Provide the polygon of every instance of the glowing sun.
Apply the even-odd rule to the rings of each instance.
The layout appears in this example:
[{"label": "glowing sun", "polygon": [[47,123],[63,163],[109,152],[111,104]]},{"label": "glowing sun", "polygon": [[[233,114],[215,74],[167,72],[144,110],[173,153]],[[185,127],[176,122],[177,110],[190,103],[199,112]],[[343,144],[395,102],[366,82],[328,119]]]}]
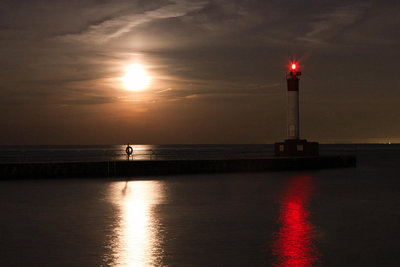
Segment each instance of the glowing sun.
[{"label": "glowing sun", "polygon": [[146,71],[142,66],[138,64],[133,64],[135,65],[128,66],[126,69],[126,73],[124,77],[122,78],[124,85],[126,89],[134,91],[138,91],[146,89],[150,81],[150,78]]}]

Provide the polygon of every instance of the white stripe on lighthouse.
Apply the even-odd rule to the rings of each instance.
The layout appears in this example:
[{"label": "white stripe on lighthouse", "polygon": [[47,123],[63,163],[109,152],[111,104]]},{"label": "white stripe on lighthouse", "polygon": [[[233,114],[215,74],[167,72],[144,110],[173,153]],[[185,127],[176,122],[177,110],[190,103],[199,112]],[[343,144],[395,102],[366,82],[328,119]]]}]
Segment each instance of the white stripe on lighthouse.
[{"label": "white stripe on lighthouse", "polygon": [[287,101],[288,99],[287,108],[287,138],[290,139],[299,139],[299,96],[298,91],[287,91]]}]

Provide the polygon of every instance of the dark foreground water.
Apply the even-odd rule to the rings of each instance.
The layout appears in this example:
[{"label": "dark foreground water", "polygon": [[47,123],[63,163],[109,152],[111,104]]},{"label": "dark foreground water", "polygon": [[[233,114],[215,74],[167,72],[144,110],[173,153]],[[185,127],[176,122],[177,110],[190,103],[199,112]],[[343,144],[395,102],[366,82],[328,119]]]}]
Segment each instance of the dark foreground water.
[{"label": "dark foreground water", "polygon": [[358,168],[301,172],[253,173],[157,177],[149,180],[129,180],[83,179],[63,180],[9,181],[0,183],[0,266],[7,266],[178,266],[398,266],[400,262],[400,150],[398,146],[331,147],[331,152],[344,150],[358,153]]}]

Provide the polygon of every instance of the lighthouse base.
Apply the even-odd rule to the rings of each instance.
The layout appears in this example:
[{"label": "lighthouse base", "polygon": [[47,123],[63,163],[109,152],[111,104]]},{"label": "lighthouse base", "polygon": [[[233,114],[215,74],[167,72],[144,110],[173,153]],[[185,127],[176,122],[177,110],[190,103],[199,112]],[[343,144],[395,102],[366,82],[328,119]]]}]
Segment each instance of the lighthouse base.
[{"label": "lighthouse base", "polygon": [[303,139],[288,139],[283,142],[281,142],[275,143],[275,156],[315,156],[319,155],[319,146],[318,142],[307,142],[307,140]]}]

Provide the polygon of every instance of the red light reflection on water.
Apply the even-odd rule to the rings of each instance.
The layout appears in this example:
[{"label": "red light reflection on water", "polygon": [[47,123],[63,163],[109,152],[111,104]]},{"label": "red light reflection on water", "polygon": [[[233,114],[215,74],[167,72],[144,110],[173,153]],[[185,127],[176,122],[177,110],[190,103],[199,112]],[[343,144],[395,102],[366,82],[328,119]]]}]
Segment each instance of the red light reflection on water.
[{"label": "red light reflection on water", "polygon": [[273,266],[315,266],[318,262],[318,254],[317,249],[314,243],[315,241],[314,226],[309,222],[308,218],[310,213],[307,207],[312,194],[313,187],[312,182],[312,178],[307,176],[299,176],[292,179],[283,198],[281,205],[281,213],[278,221],[281,226],[279,231],[275,236],[273,247],[273,252],[277,258],[277,259]]}]

